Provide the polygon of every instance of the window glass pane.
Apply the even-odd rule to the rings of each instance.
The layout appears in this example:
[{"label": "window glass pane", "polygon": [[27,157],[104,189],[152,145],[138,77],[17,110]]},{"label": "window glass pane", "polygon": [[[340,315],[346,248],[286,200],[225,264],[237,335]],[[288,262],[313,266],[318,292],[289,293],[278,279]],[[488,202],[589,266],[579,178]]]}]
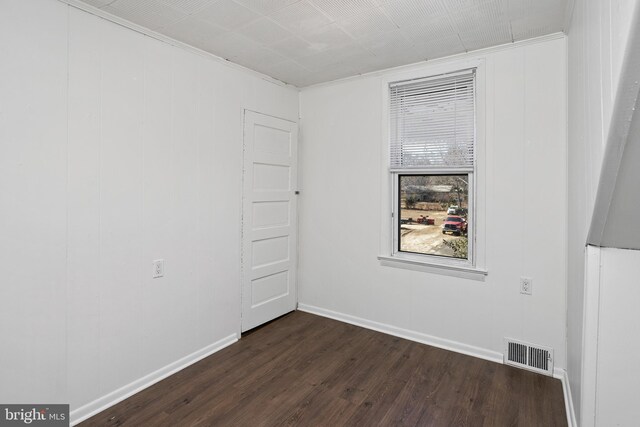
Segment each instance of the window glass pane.
[{"label": "window glass pane", "polygon": [[468,240],[469,178],[469,174],[456,174],[454,175],[399,175],[399,202],[400,220],[398,225],[399,251],[441,256],[446,257],[469,259],[468,248]]}]

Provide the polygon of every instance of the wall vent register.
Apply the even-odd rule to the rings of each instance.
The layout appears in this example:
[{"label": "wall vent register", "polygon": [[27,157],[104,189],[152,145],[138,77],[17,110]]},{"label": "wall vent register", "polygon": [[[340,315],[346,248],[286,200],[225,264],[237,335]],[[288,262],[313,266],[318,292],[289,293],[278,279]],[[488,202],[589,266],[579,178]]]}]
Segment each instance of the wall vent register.
[{"label": "wall vent register", "polygon": [[553,349],[547,347],[535,345],[506,338],[505,340],[504,361],[505,364],[522,368],[552,376],[553,374]]}]

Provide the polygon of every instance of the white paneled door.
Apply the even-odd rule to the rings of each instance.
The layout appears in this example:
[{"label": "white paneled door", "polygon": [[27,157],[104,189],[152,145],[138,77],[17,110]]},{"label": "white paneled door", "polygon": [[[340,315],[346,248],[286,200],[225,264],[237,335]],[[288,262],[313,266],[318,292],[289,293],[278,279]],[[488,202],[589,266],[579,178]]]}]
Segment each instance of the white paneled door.
[{"label": "white paneled door", "polygon": [[297,205],[295,197],[297,178],[297,123],[245,110],[244,129],[243,207],[242,278],[242,332],[246,331],[295,309],[297,304],[296,281],[297,246]]}]

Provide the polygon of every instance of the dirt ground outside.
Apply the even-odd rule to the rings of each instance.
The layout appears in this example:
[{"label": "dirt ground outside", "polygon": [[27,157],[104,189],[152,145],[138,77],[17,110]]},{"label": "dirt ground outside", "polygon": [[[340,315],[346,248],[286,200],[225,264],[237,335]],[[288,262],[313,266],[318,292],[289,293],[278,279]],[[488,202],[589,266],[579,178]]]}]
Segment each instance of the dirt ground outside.
[{"label": "dirt ground outside", "polygon": [[[446,211],[429,211],[410,209],[401,209],[401,219],[405,220],[412,219],[411,223],[401,225],[401,236],[400,249],[404,251],[433,254],[436,255],[453,256],[453,250],[445,245],[443,240],[451,240],[466,239],[466,236],[456,236],[442,233],[442,226],[447,216]],[[422,216],[434,220],[435,224],[430,225],[419,224],[415,221]]]}]

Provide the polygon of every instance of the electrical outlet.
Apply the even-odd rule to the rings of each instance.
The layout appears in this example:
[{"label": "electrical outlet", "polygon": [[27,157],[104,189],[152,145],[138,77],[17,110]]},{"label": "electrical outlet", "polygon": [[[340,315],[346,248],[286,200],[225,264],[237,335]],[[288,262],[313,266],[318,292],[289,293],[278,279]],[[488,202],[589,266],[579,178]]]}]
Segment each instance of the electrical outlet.
[{"label": "electrical outlet", "polygon": [[532,291],[533,279],[529,277],[521,277],[520,280],[520,293],[528,295],[532,295]]},{"label": "electrical outlet", "polygon": [[158,260],[154,260],[153,263],[153,268],[152,277],[155,278],[159,278],[164,276],[164,262],[163,258]]}]

